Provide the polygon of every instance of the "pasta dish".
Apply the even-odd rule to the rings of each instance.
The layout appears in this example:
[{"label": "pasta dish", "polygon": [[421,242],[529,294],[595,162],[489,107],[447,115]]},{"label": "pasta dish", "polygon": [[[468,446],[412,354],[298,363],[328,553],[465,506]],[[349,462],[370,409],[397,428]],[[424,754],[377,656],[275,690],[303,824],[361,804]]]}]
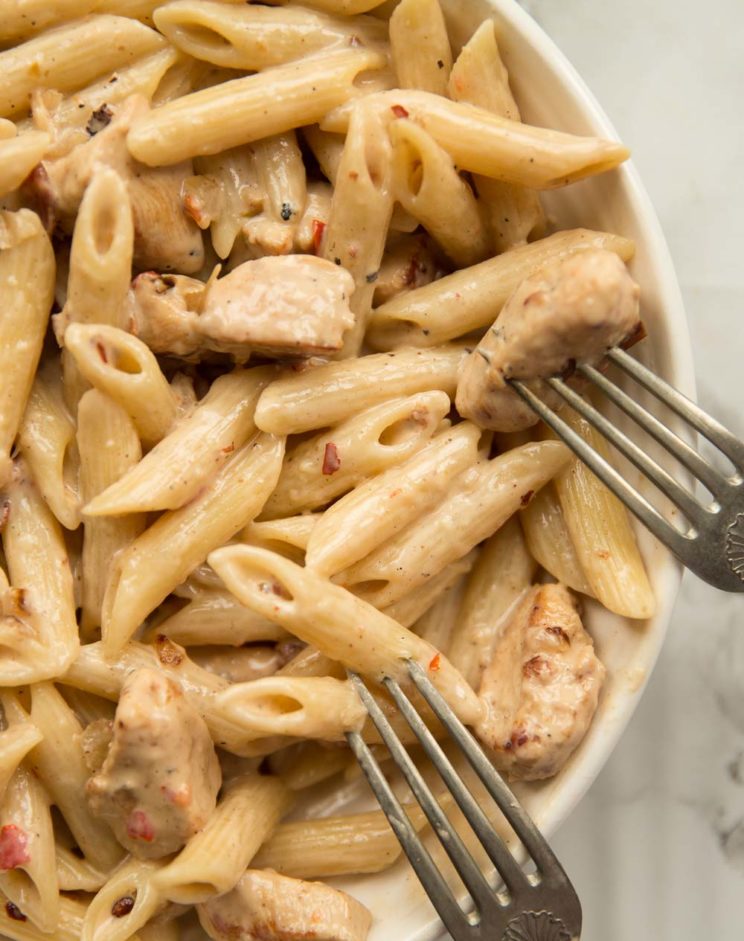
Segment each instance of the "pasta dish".
[{"label": "pasta dish", "polygon": [[[414,744],[380,682],[387,676],[407,682],[406,661],[416,661],[509,779],[535,781],[557,774],[582,740],[598,705],[605,669],[581,618],[584,596],[628,618],[648,619],[656,602],[627,516],[619,501],[540,424],[509,384],[518,378],[549,400],[548,376],[564,375],[642,337],[638,287],[626,267],[635,246],[619,233],[559,228],[543,211],[539,192],[614,169],[629,155],[618,143],[523,124],[498,47],[498,23],[487,19],[461,49],[453,48],[439,0],[312,0],[268,5],[227,0],[13,0],[0,18],[0,515],[0,936],[21,941],[187,941],[365,941],[375,913],[323,879],[379,872],[398,860],[401,851],[381,811],[306,818],[295,809],[310,787],[352,779],[356,766],[344,736],[353,730],[380,744],[346,671],[360,672],[405,742]],[[565,420],[602,452],[602,439],[569,408]]]}]

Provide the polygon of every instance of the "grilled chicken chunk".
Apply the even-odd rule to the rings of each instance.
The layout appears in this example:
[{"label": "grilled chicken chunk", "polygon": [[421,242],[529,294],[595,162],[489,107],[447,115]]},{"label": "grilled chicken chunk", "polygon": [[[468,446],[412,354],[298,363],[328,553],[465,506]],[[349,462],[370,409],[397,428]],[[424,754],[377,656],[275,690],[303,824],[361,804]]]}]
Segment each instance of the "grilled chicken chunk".
[{"label": "grilled chicken chunk", "polygon": [[492,749],[495,766],[513,778],[533,780],[549,777],[557,773],[584,737],[594,714],[606,670],[596,655],[591,637],[584,630],[573,596],[564,585],[548,584],[534,587],[517,609],[504,631],[483,676],[479,693],[485,707],[484,716],[476,730],[481,741]]},{"label": "grilled chicken chunk", "polygon": [[197,359],[205,352],[228,353],[238,362],[245,362],[253,352],[279,357],[305,357],[335,352],[341,348],[345,331],[353,325],[354,317],[348,302],[355,285],[347,270],[309,254],[260,258],[245,262],[223,277],[206,286],[195,279],[146,272],[135,279],[132,290],[130,329],[156,352]]},{"label": "grilled chicken chunk", "polygon": [[100,770],[87,783],[87,797],[92,813],[108,821],[121,845],[138,858],[157,858],[181,849],[187,839],[203,827],[214,809],[221,780],[220,767],[206,723],[185,699],[178,685],[157,670],[142,668],[133,673],[124,684],[116,711],[111,746]]},{"label": "grilled chicken chunk", "polygon": [[215,941],[365,941],[370,927],[372,917],[365,907],[344,893],[324,884],[286,877],[270,870],[253,870],[249,869],[231,892],[197,906],[199,919],[205,931]]},{"label": "grilled chicken chunk", "polygon": [[535,381],[535,391],[555,405],[560,404],[539,380],[553,376],[570,374],[578,364],[598,363],[610,348],[619,344],[639,329],[639,289],[620,259],[610,251],[598,249],[583,252],[547,266],[524,280],[507,301],[499,317],[464,364],[458,384],[456,406],[460,414],[484,428],[507,432],[528,428],[538,421],[537,416],[505,382],[509,379]]},{"label": "grilled chicken chunk", "polygon": [[64,231],[71,232],[85,189],[99,166],[106,166],[115,170],[127,184],[131,201],[135,235],[134,263],[137,268],[154,268],[192,273],[200,270],[204,262],[204,249],[201,231],[184,210],[181,190],[184,179],[193,173],[190,162],[167,167],[153,168],[141,164],[132,158],[126,146],[126,136],[133,122],[149,109],[148,103],[143,96],[132,96],[119,106],[104,107],[95,113],[101,117],[95,126],[89,126],[92,137],[60,158],[43,161],[31,177],[31,187],[50,229],[58,224]]}]

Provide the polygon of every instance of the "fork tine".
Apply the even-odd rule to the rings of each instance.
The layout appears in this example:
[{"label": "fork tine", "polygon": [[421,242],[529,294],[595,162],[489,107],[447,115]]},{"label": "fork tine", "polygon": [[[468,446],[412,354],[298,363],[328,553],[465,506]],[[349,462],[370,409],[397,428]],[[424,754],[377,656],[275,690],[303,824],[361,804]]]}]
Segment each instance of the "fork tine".
[{"label": "fork tine", "polygon": [[577,367],[579,372],[598,387],[610,400],[649,434],[714,494],[726,483],[726,476],[711,465],[686,442],[640,405],[599,370],[593,367],[585,365]]},{"label": "fork tine", "polygon": [[652,459],[636,444],[603,415],[560,379],[551,378],[546,381],[549,386],[608,440],[652,481],[656,487],[678,506],[693,524],[699,519],[701,514],[706,511],[690,492],[677,483],[669,473]]},{"label": "fork tine", "polygon": [[[542,874],[549,881],[562,883],[569,880],[552,850],[520,803],[493,766],[471,734],[462,724],[418,664],[413,661],[408,661],[409,675],[424,698],[455,741],[502,812]],[[430,734],[421,738],[422,744],[444,778],[441,768],[449,766],[448,776],[459,778],[434,738]],[[429,748],[438,755],[435,759]],[[445,778],[446,782],[451,789],[450,781]],[[458,794],[453,790],[456,800]]]},{"label": "fork tine", "polygon": [[523,383],[511,380],[510,385],[540,417],[623,503],[656,537],[679,555],[684,553],[692,538],[692,534],[683,534],[666,521],[662,515],[639,493],[627,483],[617,470],[609,464],[564,421]]},{"label": "fork tine", "polygon": [[744,442],[737,439],[735,435],[714,419],[693,402],[623,350],[615,348],[608,352],[607,358],[658,398],[678,415],[690,423],[695,429],[723,452],[736,466],[740,472],[744,466]]},{"label": "fork tine", "polygon": [[398,767],[402,772],[415,797],[423,809],[434,831],[480,911],[486,907],[493,896],[491,889],[483,874],[450,822],[382,711],[358,674],[350,673],[350,679]]},{"label": "fork tine", "polygon": [[465,916],[452,893],[449,886],[432,859],[391,788],[369,747],[358,732],[348,732],[345,737],[406,855],[447,930],[455,939],[462,938]]}]

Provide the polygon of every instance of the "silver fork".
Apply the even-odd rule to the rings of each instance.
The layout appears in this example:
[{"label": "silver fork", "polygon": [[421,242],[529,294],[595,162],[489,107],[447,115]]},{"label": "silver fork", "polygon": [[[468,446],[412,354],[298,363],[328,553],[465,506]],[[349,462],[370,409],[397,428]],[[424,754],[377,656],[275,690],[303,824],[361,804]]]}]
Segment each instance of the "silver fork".
[{"label": "silver fork", "polygon": [[701,578],[720,589],[733,592],[744,591],[744,443],[699,407],[623,350],[614,347],[606,358],[651,393],[723,453],[734,466],[736,473],[731,477],[719,470],[597,369],[590,366],[579,366],[576,371],[592,383],[671,454],[712,493],[714,501],[706,506],[617,427],[558,377],[544,380],[557,394],[629,459],[684,515],[690,526],[684,531],[678,530],[641,494],[528,387],[520,381],[508,380],[511,386],[522,398],[660,541],[670,549],[684,565]]},{"label": "silver fork", "polygon": [[537,868],[534,873],[525,872],[499,835],[398,682],[386,677],[383,683],[455,800],[503,881],[503,887],[493,888],[450,821],[360,676],[352,672],[348,674],[391,756],[405,778],[472,899],[475,908],[469,913],[465,912],[409,820],[373,754],[358,732],[347,733],[347,740],[421,883],[454,941],[573,941],[580,937],[582,914],[577,894],[544,837],[475,741],[416,663],[408,661],[410,679],[461,750],[518,837]]}]

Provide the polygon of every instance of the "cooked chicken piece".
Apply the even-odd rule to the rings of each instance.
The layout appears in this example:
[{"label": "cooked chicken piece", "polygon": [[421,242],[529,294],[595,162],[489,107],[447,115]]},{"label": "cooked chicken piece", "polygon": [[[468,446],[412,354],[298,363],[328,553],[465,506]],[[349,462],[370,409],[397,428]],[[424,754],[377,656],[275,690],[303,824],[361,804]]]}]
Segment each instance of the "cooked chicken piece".
[{"label": "cooked chicken piece", "polygon": [[388,241],[378,277],[375,283],[374,305],[378,306],[387,302],[400,294],[420,287],[436,279],[441,272],[431,249],[428,238],[421,234],[410,235],[395,233]]},{"label": "cooked chicken piece", "polygon": [[[539,419],[506,383],[507,378],[528,381],[570,374],[578,364],[595,364],[612,348],[639,329],[639,289],[618,256],[606,249],[586,251],[546,266],[522,282],[507,301],[497,320],[465,362],[458,383],[456,406],[460,414],[482,427],[504,432],[517,431],[534,425]],[[534,389],[544,398],[546,390],[544,383],[537,382]]]},{"label": "cooked chicken piece", "polygon": [[157,858],[176,851],[195,833],[203,827],[216,806],[216,797],[221,784],[220,767],[207,726],[173,681],[155,669],[143,668],[134,672],[124,683],[114,719],[113,740],[100,771],[90,778],[87,785],[87,798],[92,813],[106,820],[122,846],[139,858]]},{"label": "cooked chicken piece", "polygon": [[98,166],[107,166],[115,170],[127,184],[131,200],[135,234],[134,265],[140,268],[154,268],[192,273],[200,270],[204,261],[204,249],[201,231],[184,210],[181,190],[184,179],[193,173],[190,162],[167,167],[151,168],[139,163],[131,157],[126,145],[126,137],[132,123],[149,108],[143,96],[132,96],[119,106],[104,106],[95,113],[88,126],[91,137],[62,157],[43,161],[32,176],[30,187],[41,207],[49,229],[58,223],[65,232],[72,232],[76,215],[86,188]]},{"label": "cooked chicken piece", "polygon": [[270,870],[252,870],[248,869],[231,892],[197,906],[199,919],[205,931],[215,941],[365,941],[371,924],[371,915],[363,905],[344,893],[322,883],[305,881],[284,876]]},{"label": "cooked chicken piece", "polygon": [[280,357],[306,357],[334,352],[341,348],[345,331],[353,325],[354,319],[348,303],[355,284],[348,272],[328,261],[308,254],[259,258],[245,262],[207,287],[194,279],[175,276],[162,276],[149,272],[139,276],[133,284],[130,329],[156,352],[195,358],[208,351],[230,354],[238,362],[245,362],[253,352]]},{"label": "cooked chicken piece", "polygon": [[485,706],[484,716],[476,730],[481,741],[492,749],[496,766],[513,778],[533,780],[549,777],[557,773],[584,737],[596,709],[606,669],[595,654],[592,640],[583,627],[574,598],[564,585],[547,584],[534,587],[513,615],[499,641],[482,679],[479,694]]}]

